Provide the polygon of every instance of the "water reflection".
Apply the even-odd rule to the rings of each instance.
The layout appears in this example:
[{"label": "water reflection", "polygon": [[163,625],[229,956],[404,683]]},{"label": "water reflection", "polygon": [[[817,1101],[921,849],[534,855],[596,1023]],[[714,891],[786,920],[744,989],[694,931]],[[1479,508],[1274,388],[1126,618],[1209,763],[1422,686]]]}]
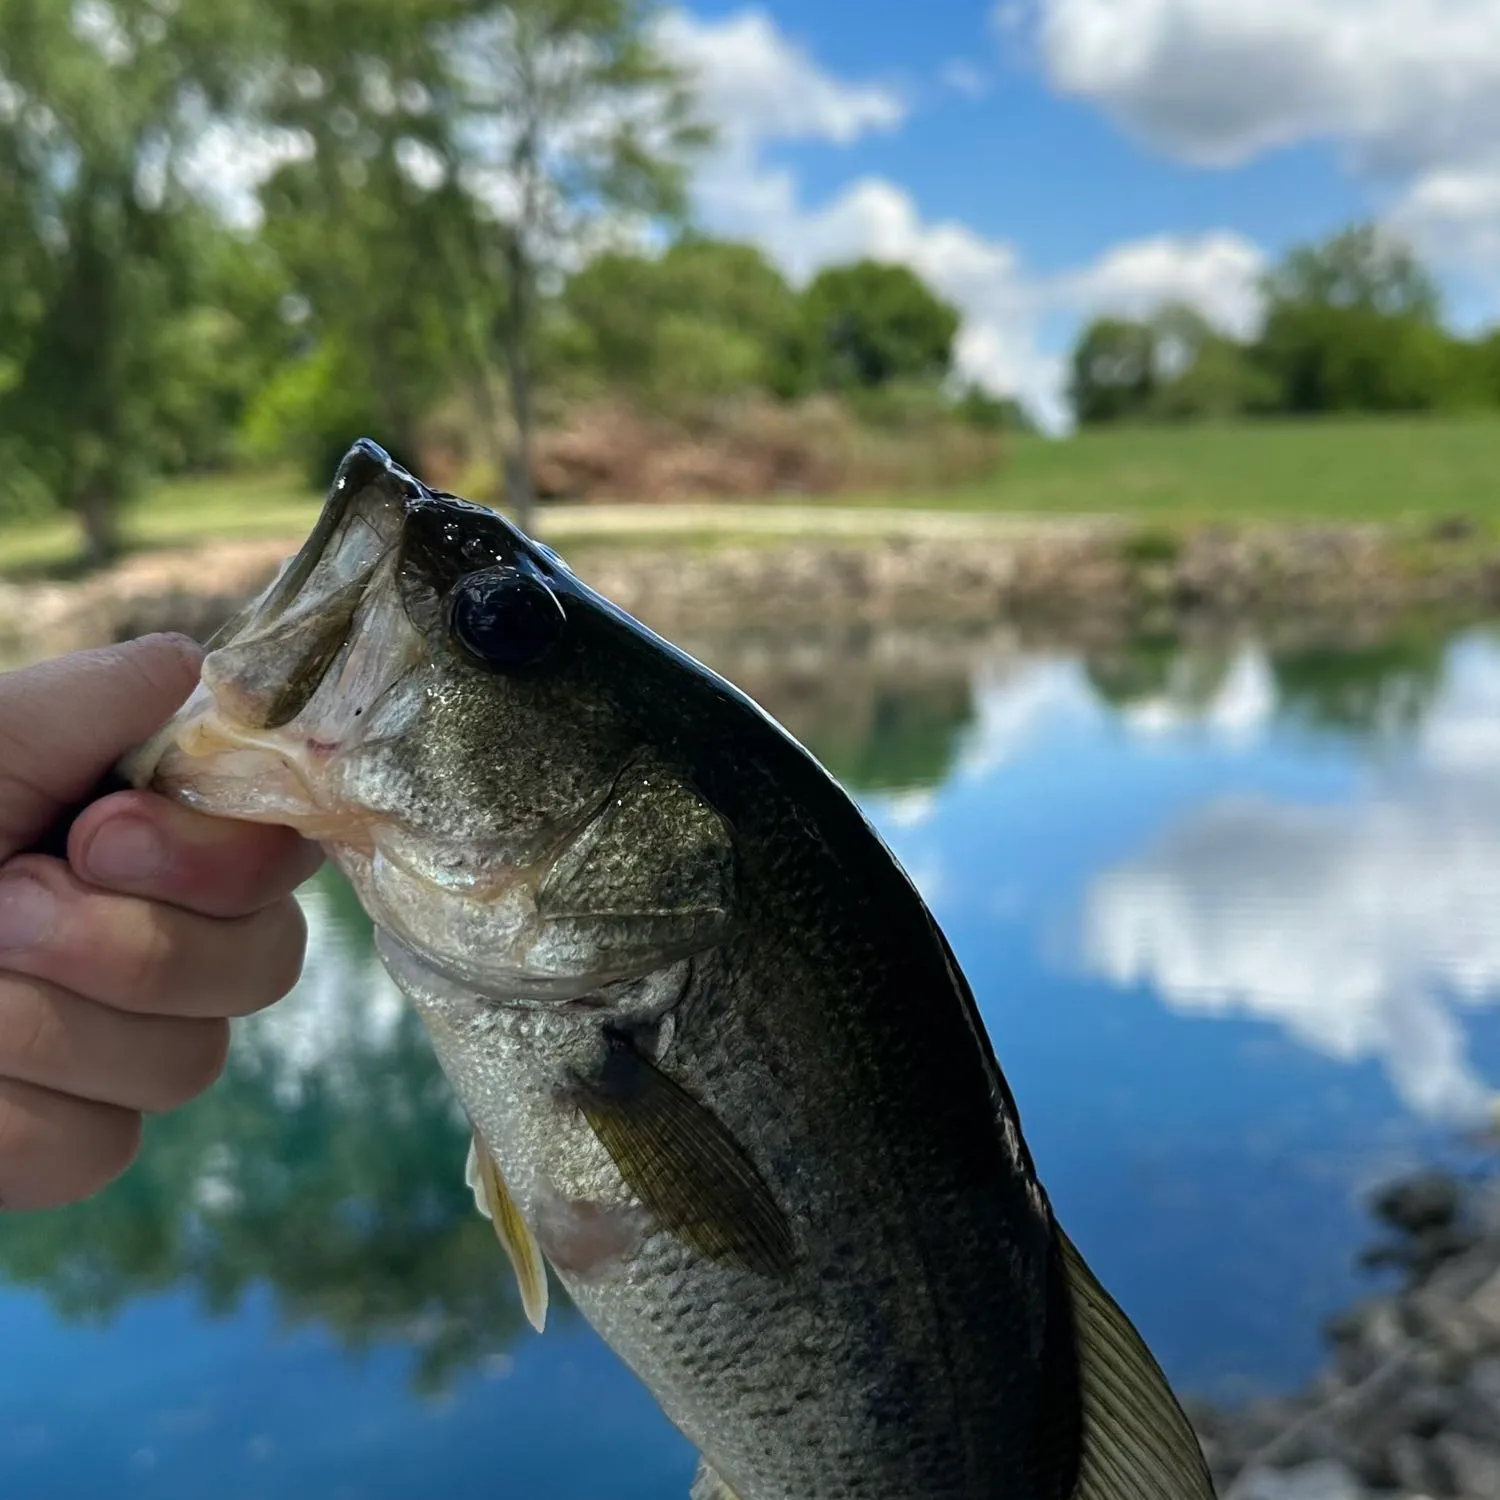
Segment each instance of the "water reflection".
[{"label": "water reflection", "polygon": [[1167,1005],[1207,1016],[1239,1011],[1276,1021],[1303,1043],[1341,1060],[1378,1057],[1406,1106],[1420,1114],[1469,1124],[1488,1116],[1493,1091],[1467,1057],[1463,1011],[1491,1000],[1500,987],[1500,758],[1500,652],[1480,636],[1447,653],[1425,641],[1352,652],[1303,651],[1273,662],[1279,715],[1321,728],[1378,736],[1407,731],[1401,755],[1368,758],[1352,796],[1333,806],[1233,795],[1207,800],[1164,829],[1151,850],[1099,873],[1088,891],[1085,918],[1087,958],[1120,986],[1147,982]]},{"label": "water reflection", "polygon": [[343,883],[324,872],[304,893],[312,936],[304,980],[286,1005],[240,1026],[225,1079],[194,1106],[150,1123],[147,1145],[137,1165],[116,1186],[86,1203],[59,1212],[8,1219],[0,1236],[0,1280],[43,1290],[64,1318],[106,1318],[132,1299],[169,1288],[193,1288],[210,1317],[232,1314],[254,1288],[269,1287],[286,1324],[319,1323],[354,1351],[394,1339],[410,1351],[417,1388],[437,1389],[453,1371],[506,1348],[524,1322],[488,1225],[476,1216],[461,1174],[467,1135],[418,1023],[372,957],[366,919]]},{"label": "water reflection", "polygon": [[764,705],[847,786],[863,791],[892,791],[937,786],[949,774],[963,736],[975,717],[974,678],[985,662],[1015,651],[1009,631],[877,629],[867,626],[807,630],[796,634],[757,632],[685,640],[682,644]]},{"label": "water reflection", "polygon": [[[1428,1126],[1483,1114],[1500,1069],[1500,663],[1496,637],[1412,634],[1375,643],[1144,640],[1081,651],[994,631],[838,630],[684,641],[759,698],[856,791],[937,909],[973,982],[1050,1186],[1072,1229],[1189,1390],[1296,1382],[1315,1355],[1317,1319],[1352,1293],[1348,1262],[1362,1235],[1354,1191],[1407,1153],[1443,1149]],[[368,923],[342,883],[325,874],[306,892],[313,938],[305,980],[286,1004],[239,1027],[227,1079],[194,1107],[152,1124],[140,1164],[92,1203],[0,1225],[0,1341],[30,1339],[25,1382],[0,1386],[0,1489],[14,1473],[24,1493],[116,1493],[135,1448],[79,1481],[81,1454],[32,1439],[81,1390],[94,1390],[125,1427],[167,1420],[169,1380],[138,1409],[123,1369],[140,1356],[89,1331],[141,1325],[157,1352],[191,1348],[211,1381],[237,1361],[260,1372],[236,1410],[282,1399],[310,1413],[242,1432],[248,1466],[265,1441],[298,1455],[271,1488],[229,1485],[227,1494],[354,1494],[485,1493],[484,1442],[540,1495],[627,1494],[685,1493],[692,1457],[559,1299],[546,1339],[526,1332],[506,1262],[463,1184],[464,1126],[415,1020],[370,955]],[[466,1450],[405,1421],[415,1393],[448,1393],[421,1411],[468,1411],[477,1436]],[[203,1472],[182,1455],[177,1481],[152,1493],[192,1494]],[[330,1344],[314,1366],[276,1328]],[[330,1426],[346,1436],[336,1455],[323,1447]],[[516,1360],[515,1381],[484,1384]]]}]

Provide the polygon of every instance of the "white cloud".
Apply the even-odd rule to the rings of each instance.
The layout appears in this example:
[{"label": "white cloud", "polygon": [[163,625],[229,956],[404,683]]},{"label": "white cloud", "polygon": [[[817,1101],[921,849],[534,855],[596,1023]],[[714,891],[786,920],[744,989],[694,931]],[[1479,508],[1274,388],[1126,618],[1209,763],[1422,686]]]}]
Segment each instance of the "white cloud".
[{"label": "white cloud", "polygon": [[1220,231],[1188,239],[1166,235],[1121,244],[1104,253],[1092,266],[1058,279],[1056,300],[1079,308],[1106,309],[1137,317],[1174,298],[1189,302],[1222,329],[1241,335],[1252,333],[1259,324],[1262,304],[1257,282],[1266,265],[1262,250],[1237,234]]},{"label": "white cloud", "polygon": [[1500,163],[1435,170],[1417,179],[1396,201],[1386,216],[1390,226],[1420,247],[1428,256],[1446,266],[1476,270],[1493,274],[1500,265]]},{"label": "white cloud", "polygon": [[1493,268],[1500,232],[1500,4],[1495,0],[1259,0],[1253,5],[1227,0],[1029,0],[1028,29],[1054,87],[1098,104],[1127,129],[1180,159],[1210,166],[1236,165],[1266,151],[1312,140],[1334,141],[1355,171],[1396,194],[1390,220],[1441,264]]},{"label": "white cloud", "polygon": [[1300,1042],[1341,1061],[1378,1057],[1408,1108],[1430,1117],[1472,1122],[1485,1116],[1493,1094],[1468,1063],[1457,999],[1474,1002],[1500,989],[1500,933],[1492,919],[1500,888],[1500,800],[1493,796],[1482,818],[1466,798],[1330,809],[1288,807],[1266,802],[1227,802],[1196,814],[1151,853],[1107,873],[1090,890],[1086,911],[1086,953],[1091,966],[1121,986],[1148,982],[1172,1009],[1211,1016],[1241,1013],[1278,1022]]},{"label": "white cloud", "polygon": [[981,666],[974,683],[974,723],[966,733],[958,759],[957,775],[966,779],[983,779],[1000,767],[1019,758],[1045,738],[1054,738],[1067,728],[1095,726],[1106,716],[1081,664],[1076,660],[1037,656],[994,661]]},{"label": "white cloud", "polygon": [[884,821],[892,827],[905,830],[920,827],[929,822],[936,810],[937,798],[931,789],[922,788],[892,793],[876,801]]},{"label": "white cloud", "polygon": [[713,120],[727,141],[737,142],[782,139],[817,139],[846,145],[871,131],[892,129],[906,117],[907,104],[894,89],[875,83],[850,84],[831,77],[778,29],[774,21],[761,10],[744,10],[712,22],[683,11],[670,12],[661,20],[659,35],[666,48],[696,74],[703,96],[710,101]]},{"label": "white cloud", "polygon": [[1240,162],[1268,148],[1323,136],[1344,140],[1372,164],[1425,166],[1448,160],[1478,140],[1494,140],[1500,121],[1500,6],[1493,0],[1258,0],[1253,6],[1230,0],[1034,0],[1034,25],[1048,74],[1061,90],[1096,101],[1149,139],[1184,158],[1209,164]]},{"label": "white cloud", "polygon": [[799,280],[828,263],[865,256],[909,265],[964,314],[956,355],[961,372],[994,390],[1021,395],[1051,427],[1064,423],[1062,357],[1043,337],[1048,320],[1071,321],[1100,311],[1139,312],[1170,298],[1189,302],[1226,329],[1242,332],[1257,316],[1256,279],[1264,261],[1259,249],[1228,232],[1189,237],[1162,236],[1116,247],[1091,265],[1057,276],[1040,276],[1026,269],[1013,245],[956,221],[927,219],[906,188],[880,176],[861,176],[821,205],[806,204],[792,172],[768,158],[768,146],[778,140],[816,140],[838,145],[897,126],[907,114],[904,99],[882,85],[836,80],[784,37],[763,13],[749,10],[712,23],[675,13],[663,24],[666,41],[698,74],[703,110],[720,131],[721,143],[696,178],[696,199],[704,221],[720,231],[754,238]]}]

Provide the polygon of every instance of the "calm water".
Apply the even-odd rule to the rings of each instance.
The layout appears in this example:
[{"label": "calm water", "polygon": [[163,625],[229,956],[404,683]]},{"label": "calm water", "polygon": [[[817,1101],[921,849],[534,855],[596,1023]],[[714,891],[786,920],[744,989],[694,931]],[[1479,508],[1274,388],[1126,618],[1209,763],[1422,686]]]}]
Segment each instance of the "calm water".
[{"label": "calm water", "polygon": [[[1359,1196],[1383,1176],[1421,1160],[1463,1160],[1461,1136],[1500,1082],[1500,632],[1413,637],[1358,648],[1136,645],[1089,656],[1021,650],[1008,638],[886,633],[692,643],[781,715],[853,788],[929,898],[970,975],[1059,1214],[1186,1391],[1228,1397],[1295,1384],[1314,1368],[1318,1320],[1363,1289],[1352,1259],[1368,1238]],[[524,1326],[504,1257],[462,1184],[464,1134],[418,1028],[369,956],[367,924],[342,887],[323,877],[306,893],[314,940],[298,994],[240,1030],[229,1076],[207,1099],[151,1129],[142,1162],[109,1193],[72,1211],[0,1223],[0,1494],[30,1497],[345,1497],[684,1500],[695,1460],[622,1365],[566,1310],[540,1338]]]}]

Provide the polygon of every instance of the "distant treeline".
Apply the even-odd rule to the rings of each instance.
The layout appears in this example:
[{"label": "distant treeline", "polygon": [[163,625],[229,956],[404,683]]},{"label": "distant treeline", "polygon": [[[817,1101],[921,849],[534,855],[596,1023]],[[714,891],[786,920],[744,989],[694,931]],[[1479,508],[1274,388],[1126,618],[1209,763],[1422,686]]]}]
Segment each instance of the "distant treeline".
[{"label": "distant treeline", "polygon": [[1195,309],[1168,304],[1146,319],[1099,318],[1085,329],[1072,353],[1070,395],[1078,420],[1085,424],[1343,413],[1403,413],[1500,407],[1500,330],[1466,340],[1444,326],[1436,283],[1406,244],[1367,224],[1346,230],[1322,242],[1297,247],[1263,280],[1264,321],[1255,336],[1241,340],[1216,330]]},{"label": "distant treeline", "polygon": [[[797,290],[755,249],[690,237],[684,180],[694,154],[708,143],[690,84],[667,53],[649,0],[0,0],[0,511],[65,506],[79,514],[96,561],[118,547],[118,509],[152,475],[246,461],[296,459],[321,481],[353,434],[370,433],[410,460],[434,421],[475,439],[495,490],[525,513],[535,490],[535,434],[563,402],[623,390],[655,419],[749,392],[783,404],[831,390],[884,421],[923,413],[991,429],[1015,412],[950,378],[958,315],[904,269],[865,262],[832,268]],[[620,244],[671,246],[661,255],[599,252]]]},{"label": "distant treeline", "polygon": [[[94,561],[117,549],[119,509],[151,476],[249,462],[296,462],[321,482],[352,435],[370,433],[411,462],[440,442],[526,517],[545,463],[537,441],[591,403],[640,412],[634,446],[654,450],[663,431],[683,431],[680,486],[700,482],[703,451],[712,446],[746,484],[817,487],[811,457],[881,444],[894,484],[900,448],[942,456],[925,470],[941,480],[994,461],[996,431],[1026,425],[1019,407],[961,383],[953,366],[959,315],[907,268],[864,261],[828,268],[798,288],[755,248],[696,236],[687,211],[687,172],[711,137],[697,116],[692,84],[667,53],[649,0],[0,0],[0,514],[64,507],[78,513]],[[1459,340],[1443,328],[1433,284],[1407,251],[1363,229],[1294,255],[1270,278],[1264,331],[1239,344],[1178,307],[1141,322],[1095,322],[1075,353],[1074,398],[1083,421],[1500,404],[1500,339]],[[567,460],[576,474],[617,441],[598,424]],[[752,465],[755,447],[799,449],[797,463]]]}]

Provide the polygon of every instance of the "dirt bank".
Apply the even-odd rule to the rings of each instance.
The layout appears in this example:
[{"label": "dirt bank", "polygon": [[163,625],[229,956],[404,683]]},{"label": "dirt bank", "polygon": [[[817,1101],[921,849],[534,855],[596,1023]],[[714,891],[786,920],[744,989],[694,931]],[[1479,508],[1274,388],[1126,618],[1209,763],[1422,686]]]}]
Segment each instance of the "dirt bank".
[{"label": "dirt bank", "polygon": [[[1207,527],[1185,534],[1106,519],[1045,521],[897,511],[695,509],[645,528],[626,527],[606,512],[584,526],[566,516],[548,533],[590,583],[661,631],[824,621],[982,623],[1010,617],[1066,625],[1070,634],[1189,628],[1196,622],[1270,624],[1291,615],[1370,623],[1422,607],[1477,617],[1500,605],[1500,554],[1465,534],[1400,534],[1377,527]],[[13,660],[167,627],[203,636],[268,580],[299,539],[218,544],[132,558],[103,574],[75,583],[0,584],[0,646]]]}]

